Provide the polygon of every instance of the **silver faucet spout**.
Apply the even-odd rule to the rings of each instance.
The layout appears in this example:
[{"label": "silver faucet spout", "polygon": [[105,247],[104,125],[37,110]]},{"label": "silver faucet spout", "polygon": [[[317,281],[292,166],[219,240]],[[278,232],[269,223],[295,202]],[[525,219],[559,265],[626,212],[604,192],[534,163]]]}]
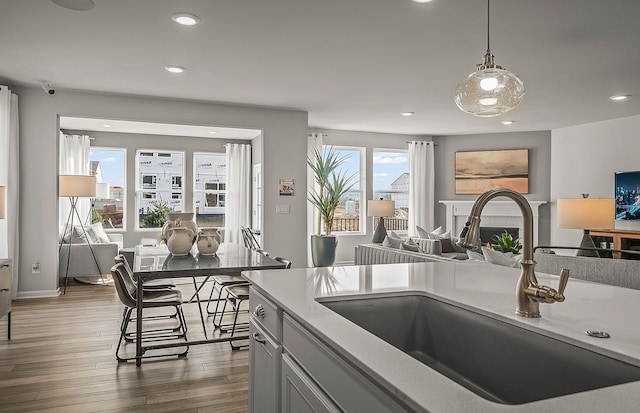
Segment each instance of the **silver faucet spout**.
[{"label": "silver faucet spout", "polygon": [[568,269],[562,271],[559,290],[557,291],[547,286],[542,286],[538,284],[534,271],[535,263],[533,259],[533,214],[529,203],[520,193],[506,188],[497,188],[488,191],[479,196],[472,207],[466,224],[460,235],[460,245],[466,248],[472,248],[476,249],[480,247],[479,229],[481,212],[489,201],[499,196],[504,196],[513,200],[519,207],[523,217],[522,251],[523,257],[521,263],[522,271],[516,287],[516,295],[517,301],[516,314],[525,317],[540,317],[539,302],[551,303],[564,301],[564,291],[569,275]]}]

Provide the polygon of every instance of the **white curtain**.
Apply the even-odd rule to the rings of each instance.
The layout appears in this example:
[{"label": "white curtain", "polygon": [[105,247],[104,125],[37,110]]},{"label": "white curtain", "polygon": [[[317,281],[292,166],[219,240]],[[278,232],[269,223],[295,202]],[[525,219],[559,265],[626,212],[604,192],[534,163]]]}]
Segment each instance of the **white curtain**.
[{"label": "white curtain", "polygon": [[13,283],[12,294],[12,299],[16,299],[19,286],[18,282],[19,266],[19,165],[19,128],[18,105],[18,96],[14,94],[5,86],[0,86],[0,166],[0,185],[5,187],[5,198],[6,202],[5,219],[0,221],[0,257],[6,257],[12,260]]},{"label": "white curtain", "polygon": [[[59,170],[59,174],[64,175],[90,175],[90,137],[86,135],[66,135],[60,132]],[[70,209],[70,202],[68,198],[60,198],[60,205],[59,209],[60,213],[59,218],[60,227],[64,226],[68,220]],[[84,222],[90,211],[90,200],[87,198],[80,198],[77,203],[77,207],[80,218]],[[78,218],[74,216],[74,225],[79,225]]]},{"label": "white curtain", "polygon": [[[310,236],[318,233],[318,220],[319,214],[316,208],[312,205],[310,201],[307,201],[307,237],[309,248],[307,248],[308,256],[308,265],[309,267],[313,266],[310,245]],[[308,142],[307,159],[314,155],[313,154],[315,150],[322,151],[322,133],[312,133],[308,135]],[[307,165],[307,193],[309,193],[316,185],[313,172],[311,168]]]},{"label": "white curtain", "polygon": [[249,227],[251,224],[251,205],[250,201],[251,187],[251,145],[243,144],[226,144],[226,193],[225,216],[225,228],[224,241],[230,243],[243,244],[241,229],[242,226]]},{"label": "white curtain", "polygon": [[435,192],[434,188],[435,186],[434,149],[433,142],[425,141],[408,142],[410,161],[409,184],[409,236],[416,236],[416,225],[417,225],[429,231],[433,230],[434,224]]}]

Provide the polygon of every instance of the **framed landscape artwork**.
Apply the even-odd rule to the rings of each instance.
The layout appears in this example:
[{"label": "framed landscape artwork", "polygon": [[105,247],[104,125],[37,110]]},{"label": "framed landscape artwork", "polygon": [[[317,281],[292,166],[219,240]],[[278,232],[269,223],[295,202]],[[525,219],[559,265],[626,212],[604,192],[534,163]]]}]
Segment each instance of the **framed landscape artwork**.
[{"label": "framed landscape artwork", "polygon": [[528,193],[528,149],[520,149],[516,150],[505,150],[462,152],[455,152],[455,194],[480,194],[488,190],[499,187],[512,189],[520,193]]}]

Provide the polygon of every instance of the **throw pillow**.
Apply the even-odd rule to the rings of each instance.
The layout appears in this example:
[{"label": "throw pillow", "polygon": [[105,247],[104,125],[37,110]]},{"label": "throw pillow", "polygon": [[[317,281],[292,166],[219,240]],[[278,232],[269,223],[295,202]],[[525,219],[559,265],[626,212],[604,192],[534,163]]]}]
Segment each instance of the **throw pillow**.
[{"label": "throw pillow", "polygon": [[452,244],[452,240],[449,238],[441,238],[440,240],[442,247],[442,253],[444,253],[455,252]]},{"label": "throw pillow", "polygon": [[466,252],[469,260],[476,261],[485,261],[485,259],[484,255],[470,250],[467,250]]},{"label": "throw pillow", "polygon": [[440,239],[440,236],[431,232],[430,232],[419,226],[416,226],[416,231],[418,234],[419,238],[428,239]]},{"label": "throw pillow", "polygon": [[84,228],[80,226],[74,226],[71,236],[71,243],[73,244],[86,243],[90,242],[91,243],[96,243],[97,238],[93,230],[89,227]]},{"label": "throw pillow", "polygon": [[90,225],[91,230],[92,230],[96,238],[96,243],[107,243],[111,242],[106,232],[104,231],[102,223],[99,222],[94,224]]},{"label": "throw pillow", "polygon": [[445,231],[442,226],[439,226],[439,227],[432,231],[431,230],[431,234],[436,235],[441,235],[445,234]]},{"label": "throw pillow", "polygon": [[383,247],[387,247],[397,249],[399,249],[401,244],[404,243],[402,239],[395,238],[393,237],[388,233],[384,240],[382,244]]},{"label": "throw pillow", "polygon": [[488,248],[483,246],[481,248],[486,261],[493,264],[516,268],[520,268],[520,261],[522,260],[522,256],[514,256],[513,253],[503,253],[498,251],[492,250]]},{"label": "throw pillow", "polygon": [[409,238],[407,242],[404,242],[400,244],[400,249],[415,252],[420,252],[419,246],[411,239]]}]

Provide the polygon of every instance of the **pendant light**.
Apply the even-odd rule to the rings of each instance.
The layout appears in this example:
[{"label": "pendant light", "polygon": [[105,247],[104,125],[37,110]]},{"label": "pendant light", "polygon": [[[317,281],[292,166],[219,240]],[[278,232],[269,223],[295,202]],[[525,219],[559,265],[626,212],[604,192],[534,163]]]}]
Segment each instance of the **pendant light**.
[{"label": "pendant light", "polygon": [[502,115],[516,107],[523,99],[525,92],[523,82],[514,74],[495,64],[494,56],[491,52],[489,44],[489,21],[490,0],[487,0],[487,50],[484,58],[484,62],[477,65],[476,70],[459,83],[456,89],[454,99],[457,106],[463,111],[479,117],[490,117]]}]

